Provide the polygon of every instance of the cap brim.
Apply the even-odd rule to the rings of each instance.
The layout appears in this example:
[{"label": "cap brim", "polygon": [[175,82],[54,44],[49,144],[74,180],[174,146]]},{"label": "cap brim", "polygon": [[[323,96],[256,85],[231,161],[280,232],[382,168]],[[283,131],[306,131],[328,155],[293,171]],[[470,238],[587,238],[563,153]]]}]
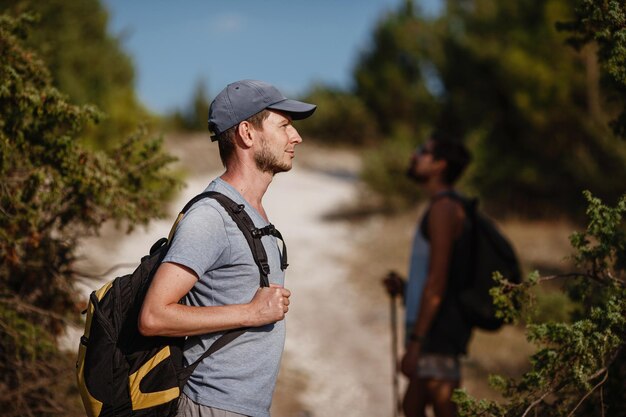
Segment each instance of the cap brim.
[{"label": "cap brim", "polygon": [[284,100],[273,104],[267,107],[269,109],[281,111],[288,113],[294,120],[301,120],[310,117],[315,111],[317,106],[315,105],[298,101],[289,99]]}]

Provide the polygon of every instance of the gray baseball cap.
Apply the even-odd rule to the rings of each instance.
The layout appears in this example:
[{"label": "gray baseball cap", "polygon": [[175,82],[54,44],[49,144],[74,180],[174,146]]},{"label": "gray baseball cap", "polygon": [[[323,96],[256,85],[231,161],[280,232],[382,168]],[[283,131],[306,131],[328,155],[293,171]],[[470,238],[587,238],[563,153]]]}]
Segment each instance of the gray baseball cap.
[{"label": "gray baseball cap", "polygon": [[263,81],[251,80],[242,80],[230,84],[219,93],[211,103],[208,118],[208,126],[213,135],[211,140],[216,141],[216,136],[261,111],[267,109],[282,111],[290,115],[292,119],[297,120],[304,119],[312,115],[317,106],[315,105],[294,100],[288,99],[281,94],[277,88]]}]

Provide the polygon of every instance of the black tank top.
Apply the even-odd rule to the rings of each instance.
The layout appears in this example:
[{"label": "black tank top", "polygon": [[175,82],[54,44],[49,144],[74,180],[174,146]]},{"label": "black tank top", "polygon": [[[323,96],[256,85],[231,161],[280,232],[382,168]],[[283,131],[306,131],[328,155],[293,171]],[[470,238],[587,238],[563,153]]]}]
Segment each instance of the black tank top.
[{"label": "black tank top", "polygon": [[[466,215],[461,234],[455,241],[453,245],[448,274],[448,280],[443,298],[438,311],[434,318],[428,331],[422,348],[422,352],[458,355],[466,353],[468,342],[471,335],[472,326],[465,320],[458,301],[458,295],[467,283],[471,262],[470,234],[471,224],[469,219]],[[431,208],[429,207],[422,219],[420,225],[420,231],[426,240],[430,241],[427,224]],[[440,198],[449,197],[462,205],[463,197],[453,192],[446,192],[433,197],[431,203]]]}]

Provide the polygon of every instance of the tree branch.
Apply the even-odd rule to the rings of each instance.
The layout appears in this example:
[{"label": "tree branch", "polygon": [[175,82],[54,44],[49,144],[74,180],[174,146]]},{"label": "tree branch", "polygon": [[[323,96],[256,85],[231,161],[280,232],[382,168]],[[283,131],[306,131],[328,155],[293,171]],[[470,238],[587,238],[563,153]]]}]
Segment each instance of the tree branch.
[{"label": "tree branch", "polygon": [[[619,279],[614,277],[610,274],[605,275],[606,279],[601,279],[598,275],[594,273],[572,272],[573,273],[559,274],[539,277],[538,283],[563,278],[573,278],[580,277],[587,278],[602,284],[606,284],[606,281],[610,281],[616,283],[622,287],[626,287],[626,283]],[[509,283],[509,285],[515,287],[523,285],[524,284],[519,284]]]},{"label": "tree branch", "polygon": [[590,390],[579,402],[575,407],[568,415],[567,417],[571,417],[574,413],[587,398],[599,387],[603,384],[605,383],[608,378],[608,369],[604,368],[603,370],[605,374],[603,379]]},{"label": "tree branch", "polygon": [[30,311],[39,314],[43,316],[48,316],[53,318],[64,322],[67,324],[75,324],[66,318],[58,314],[51,311],[39,308],[31,304],[23,302],[19,298],[15,297],[9,297],[5,298],[0,298],[0,302],[5,302],[13,305],[24,310]]},{"label": "tree branch", "polygon": [[544,398],[550,394],[552,392],[549,390],[543,394],[540,398],[536,400],[532,403],[529,406],[521,417],[526,417],[531,410],[533,408],[537,405],[544,400]]},{"label": "tree branch", "polygon": [[602,417],[605,417],[604,397],[603,392],[603,388],[605,387],[601,387],[600,389],[600,393],[601,407]]}]

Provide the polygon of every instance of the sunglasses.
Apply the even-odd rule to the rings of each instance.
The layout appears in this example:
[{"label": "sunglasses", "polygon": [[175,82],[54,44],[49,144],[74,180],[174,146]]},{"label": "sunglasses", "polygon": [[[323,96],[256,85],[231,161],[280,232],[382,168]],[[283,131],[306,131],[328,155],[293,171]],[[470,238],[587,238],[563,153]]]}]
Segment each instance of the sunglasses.
[{"label": "sunglasses", "polygon": [[424,144],[416,148],[415,153],[419,155],[424,155],[433,154],[433,150],[429,148]]}]

